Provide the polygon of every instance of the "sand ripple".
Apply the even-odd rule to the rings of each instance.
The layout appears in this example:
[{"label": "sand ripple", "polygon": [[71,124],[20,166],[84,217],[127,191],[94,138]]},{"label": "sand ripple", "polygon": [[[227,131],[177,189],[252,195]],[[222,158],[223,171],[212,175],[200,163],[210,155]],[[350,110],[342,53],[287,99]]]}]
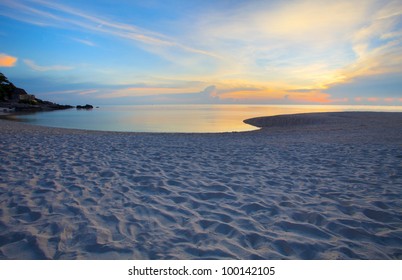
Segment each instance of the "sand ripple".
[{"label": "sand ripple", "polygon": [[349,135],[339,142],[341,132],[321,121],[329,130],[322,135],[313,119],[308,119],[306,133],[276,128],[275,133],[264,132],[221,134],[142,134],[91,132],[34,127],[1,121],[0,148],[1,169],[0,176],[0,258],[6,259],[402,259],[402,137],[380,135],[375,139],[373,130],[357,139]]}]

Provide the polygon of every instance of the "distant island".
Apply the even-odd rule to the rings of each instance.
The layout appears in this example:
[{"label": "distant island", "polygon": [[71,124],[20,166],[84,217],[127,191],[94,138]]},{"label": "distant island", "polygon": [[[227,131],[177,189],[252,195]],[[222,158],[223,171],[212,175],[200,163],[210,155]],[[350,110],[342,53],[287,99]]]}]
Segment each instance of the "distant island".
[{"label": "distant island", "polygon": [[77,105],[76,108],[78,109],[82,109],[89,110],[93,109],[93,105],[87,104],[82,106],[81,105]]},{"label": "distant island", "polygon": [[[69,109],[74,108],[74,106],[68,105],[61,105],[53,102],[41,100],[34,95],[27,93],[24,89],[16,87],[12,82],[10,82],[4,74],[0,72],[0,107],[7,111],[26,112],[47,111]],[[77,109],[92,109],[94,106],[87,104],[84,106],[77,105]]]}]

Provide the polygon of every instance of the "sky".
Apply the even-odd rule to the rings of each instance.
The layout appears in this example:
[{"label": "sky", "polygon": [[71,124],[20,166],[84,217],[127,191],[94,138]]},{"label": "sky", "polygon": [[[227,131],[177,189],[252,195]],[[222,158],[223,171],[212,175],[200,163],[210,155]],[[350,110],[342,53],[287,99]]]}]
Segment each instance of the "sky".
[{"label": "sky", "polygon": [[170,1],[154,0],[141,1],[119,0],[80,1],[76,0],[0,0],[0,71],[15,84],[40,98],[64,104],[174,104],[178,103],[263,104],[299,104],[402,105],[402,1],[382,0],[291,0],[287,1],[271,0],[260,1],[254,0],[174,0]]}]

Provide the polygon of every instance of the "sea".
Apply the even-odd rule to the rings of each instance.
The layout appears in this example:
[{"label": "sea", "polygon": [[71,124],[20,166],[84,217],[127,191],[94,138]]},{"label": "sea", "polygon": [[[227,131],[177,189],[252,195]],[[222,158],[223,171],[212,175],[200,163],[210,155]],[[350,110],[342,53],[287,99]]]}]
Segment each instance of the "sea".
[{"label": "sea", "polygon": [[402,112],[402,106],[357,106],[321,105],[234,105],[126,105],[100,106],[90,110],[74,109],[13,115],[12,119],[37,125],[52,127],[107,131],[130,132],[206,133],[227,132],[239,132],[255,130],[259,128],[243,123],[245,119],[256,117],[288,114],[322,112],[353,111]]}]

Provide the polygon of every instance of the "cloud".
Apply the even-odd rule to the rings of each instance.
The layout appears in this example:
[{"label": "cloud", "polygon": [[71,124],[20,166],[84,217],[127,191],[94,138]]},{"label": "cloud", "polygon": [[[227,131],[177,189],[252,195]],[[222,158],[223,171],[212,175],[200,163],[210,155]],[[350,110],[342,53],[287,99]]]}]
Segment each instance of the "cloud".
[{"label": "cloud", "polygon": [[297,89],[287,90],[280,86],[272,85],[262,85],[238,84],[234,86],[230,83],[219,83],[214,86],[213,92],[213,96],[220,99],[222,102],[239,103],[257,103],[261,104],[278,103],[319,103],[319,104],[332,102],[329,94],[321,91],[320,89]]},{"label": "cloud", "polygon": [[108,91],[108,93],[102,94],[97,97],[102,98],[111,98],[132,97],[152,96],[159,95],[177,95],[200,92],[200,88],[191,88],[169,87],[147,86],[138,86],[134,87],[129,87],[118,89]]},{"label": "cloud", "polygon": [[323,1],[297,0],[295,1],[247,1],[237,5],[232,5],[226,9],[210,10],[192,24],[188,23],[181,24],[188,27],[188,38],[196,38],[203,46],[222,57],[214,68],[215,72],[212,76],[212,82],[226,80],[246,80],[250,83],[257,85],[263,84],[270,88],[272,84],[282,84],[282,91],[291,88],[324,88],[329,84],[342,81],[344,77],[340,70],[352,64],[356,56],[349,44],[356,31],[369,23],[375,1],[349,1],[345,0],[337,1]]},{"label": "cloud", "polygon": [[70,38],[73,40],[80,43],[88,46],[95,47],[96,45],[95,43],[89,40],[82,39],[78,38]]},{"label": "cloud", "polygon": [[47,66],[42,66],[38,65],[33,61],[28,59],[24,59],[23,61],[27,66],[33,70],[38,71],[44,72],[45,71],[63,71],[70,70],[74,69],[74,67],[68,66],[59,65]]},{"label": "cloud", "polygon": [[221,75],[235,79],[240,77],[259,90],[235,90],[221,94],[221,98],[236,98],[244,100],[248,98],[266,100],[279,100],[285,96],[285,100],[300,102],[338,103],[349,102],[348,89],[355,89],[354,94],[367,95],[361,88],[360,78],[373,81],[370,85],[377,90],[379,97],[383,96],[394,95],[395,88],[381,86],[381,81],[373,78],[396,75],[401,79],[402,67],[402,33],[400,29],[402,22],[402,3],[397,1],[306,1],[279,2],[274,4],[266,2],[250,2],[234,11],[214,13],[201,24],[203,36],[211,41],[216,40],[220,42],[218,54],[224,49],[231,64],[220,72]]},{"label": "cloud", "polygon": [[402,2],[394,0],[392,1],[390,1],[383,6],[377,13],[377,17],[375,18],[378,20],[388,19],[400,16],[402,15]]},{"label": "cloud", "polygon": [[208,86],[204,89],[194,88],[167,88],[153,87],[147,86],[149,87],[136,87],[123,88],[115,90],[107,89],[102,89],[95,97],[98,103],[102,103],[106,100],[112,100],[125,103],[146,104],[209,104],[220,103],[220,100],[218,96],[214,95],[215,86]]},{"label": "cloud", "polygon": [[347,65],[340,68],[336,71],[339,78],[337,81],[329,82],[323,87],[329,94],[343,98],[351,97],[356,102],[362,103],[375,102],[397,102],[397,96],[401,96],[402,80],[402,32],[400,32],[400,27],[402,23],[402,3],[397,1],[389,1],[381,5],[378,4],[377,9],[368,19],[367,24],[356,30],[351,39],[351,45],[354,51],[356,58]]},{"label": "cloud", "polygon": [[[269,51],[274,56],[281,55],[279,51],[285,47],[285,52],[305,46],[310,49],[300,50],[304,55],[315,50],[325,50],[325,48],[332,48],[334,44],[339,46],[349,40],[354,31],[366,22],[372,1],[362,0],[350,1],[346,0],[334,1],[328,0],[318,1],[282,1],[275,3],[271,1],[249,1],[242,5],[226,10],[213,11],[203,17],[197,25],[203,40],[220,42],[222,48],[239,48],[249,53]],[[226,44],[225,42],[233,42],[238,44]]]},{"label": "cloud", "polygon": [[337,41],[346,39],[348,34],[361,24],[365,17],[371,1],[347,1],[343,0],[337,1],[332,1],[325,0],[321,1],[294,1],[280,6],[273,10],[269,9],[263,10],[255,15],[253,22],[258,30],[263,32],[266,36],[288,40],[291,42],[306,43],[315,42],[320,48],[323,44],[334,43]]},{"label": "cloud", "polygon": [[332,95],[342,97],[362,97],[362,95],[369,96],[387,97],[392,98],[400,97],[402,94],[401,92],[402,84],[401,74],[383,74],[381,75],[369,76],[365,76],[355,77],[354,79],[347,82],[331,85],[328,89],[324,90]]},{"label": "cloud", "polygon": [[97,89],[79,89],[75,90],[68,90],[56,91],[48,92],[45,94],[50,95],[90,95],[99,92],[99,90]]},{"label": "cloud", "polygon": [[10,17],[20,21],[42,26],[51,26],[66,29],[79,29],[84,31],[113,36],[135,42],[141,46],[147,51],[157,53],[163,56],[165,54],[164,50],[169,49],[179,49],[184,52],[217,58],[216,54],[184,44],[174,39],[159,33],[155,32],[133,25],[95,16],[69,6],[53,2],[54,1],[34,0],[28,5],[19,0],[12,1],[6,0],[0,5],[0,8],[2,4],[6,9],[0,13],[4,16]]},{"label": "cloud", "polygon": [[[215,45],[214,53],[225,53],[227,67],[222,67],[217,75],[234,79],[243,78],[256,85],[263,85],[269,89],[273,83],[282,85],[273,89],[283,91],[294,88],[315,88],[322,92],[336,84],[350,83],[357,77],[380,75],[387,73],[400,73],[402,68],[402,35],[400,31],[402,11],[402,3],[398,1],[376,1],[372,0],[356,1],[322,1],[302,0],[298,1],[268,2],[269,1],[256,2],[250,1],[240,7],[212,12],[199,23],[199,39]],[[243,91],[241,96],[256,96],[256,91]],[[273,95],[270,91],[262,90],[257,92],[262,96],[265,91],[268,97]],[[339,100],[336,96],[327,100]],[[318,100],[315,95],[311,93],[313,98]]]},{"label": "cloud", "polygon": [[[114,73],[107,77],[120,86],[107,86],[93,95],[103,99],[122,98],[145,98],[158,95],[160,99],[170,96],[194,96],[204,92],[210,84],[209,95],[221,100],[245,102],[249,100],[265,102],[303,102],[318,103],[359,101],[368,102],[368,98],[378,98],[378,102],[386,98],[390,102],[397,100],[399,83],[393,82],[394,87],[384,86],[385,76],[401,78],[402,69],[402,2],[389,0],[341,0],[243,1],[227,4],[220,1],[204,1],[201,9],[195,11],[183,10],[163,28],[164,34],[133,24],[129,24],[121,18],[113,21],[110,16],[100,15],[48,0],[3,0],[0,4],[0,14],[28,23],[106,36],[131,42],[136,46],[173,62],[167,66],[160,63],[156,69],[150,64],[148,70],[156,75],[179,80],[202,80],[198,85],[183,85],[182,81],[166,84],[134,78],[131,73],[143,71],[142,66],[135,65],[131,68],[107,70]],[[37,71],[70,70],[69,66],[39,66],[31,60],[24,60],[25,64]],[[80,43],[94,47],[94,42],[78,38],[70,38]],[[369,84],[371,88],[364,87],[364,83]]]},{"label": "cloud", "polygon": [[2,53],[0,53],[0,67],[11,67],[15,66],[16,63],[18,59],[15,57]]}]

